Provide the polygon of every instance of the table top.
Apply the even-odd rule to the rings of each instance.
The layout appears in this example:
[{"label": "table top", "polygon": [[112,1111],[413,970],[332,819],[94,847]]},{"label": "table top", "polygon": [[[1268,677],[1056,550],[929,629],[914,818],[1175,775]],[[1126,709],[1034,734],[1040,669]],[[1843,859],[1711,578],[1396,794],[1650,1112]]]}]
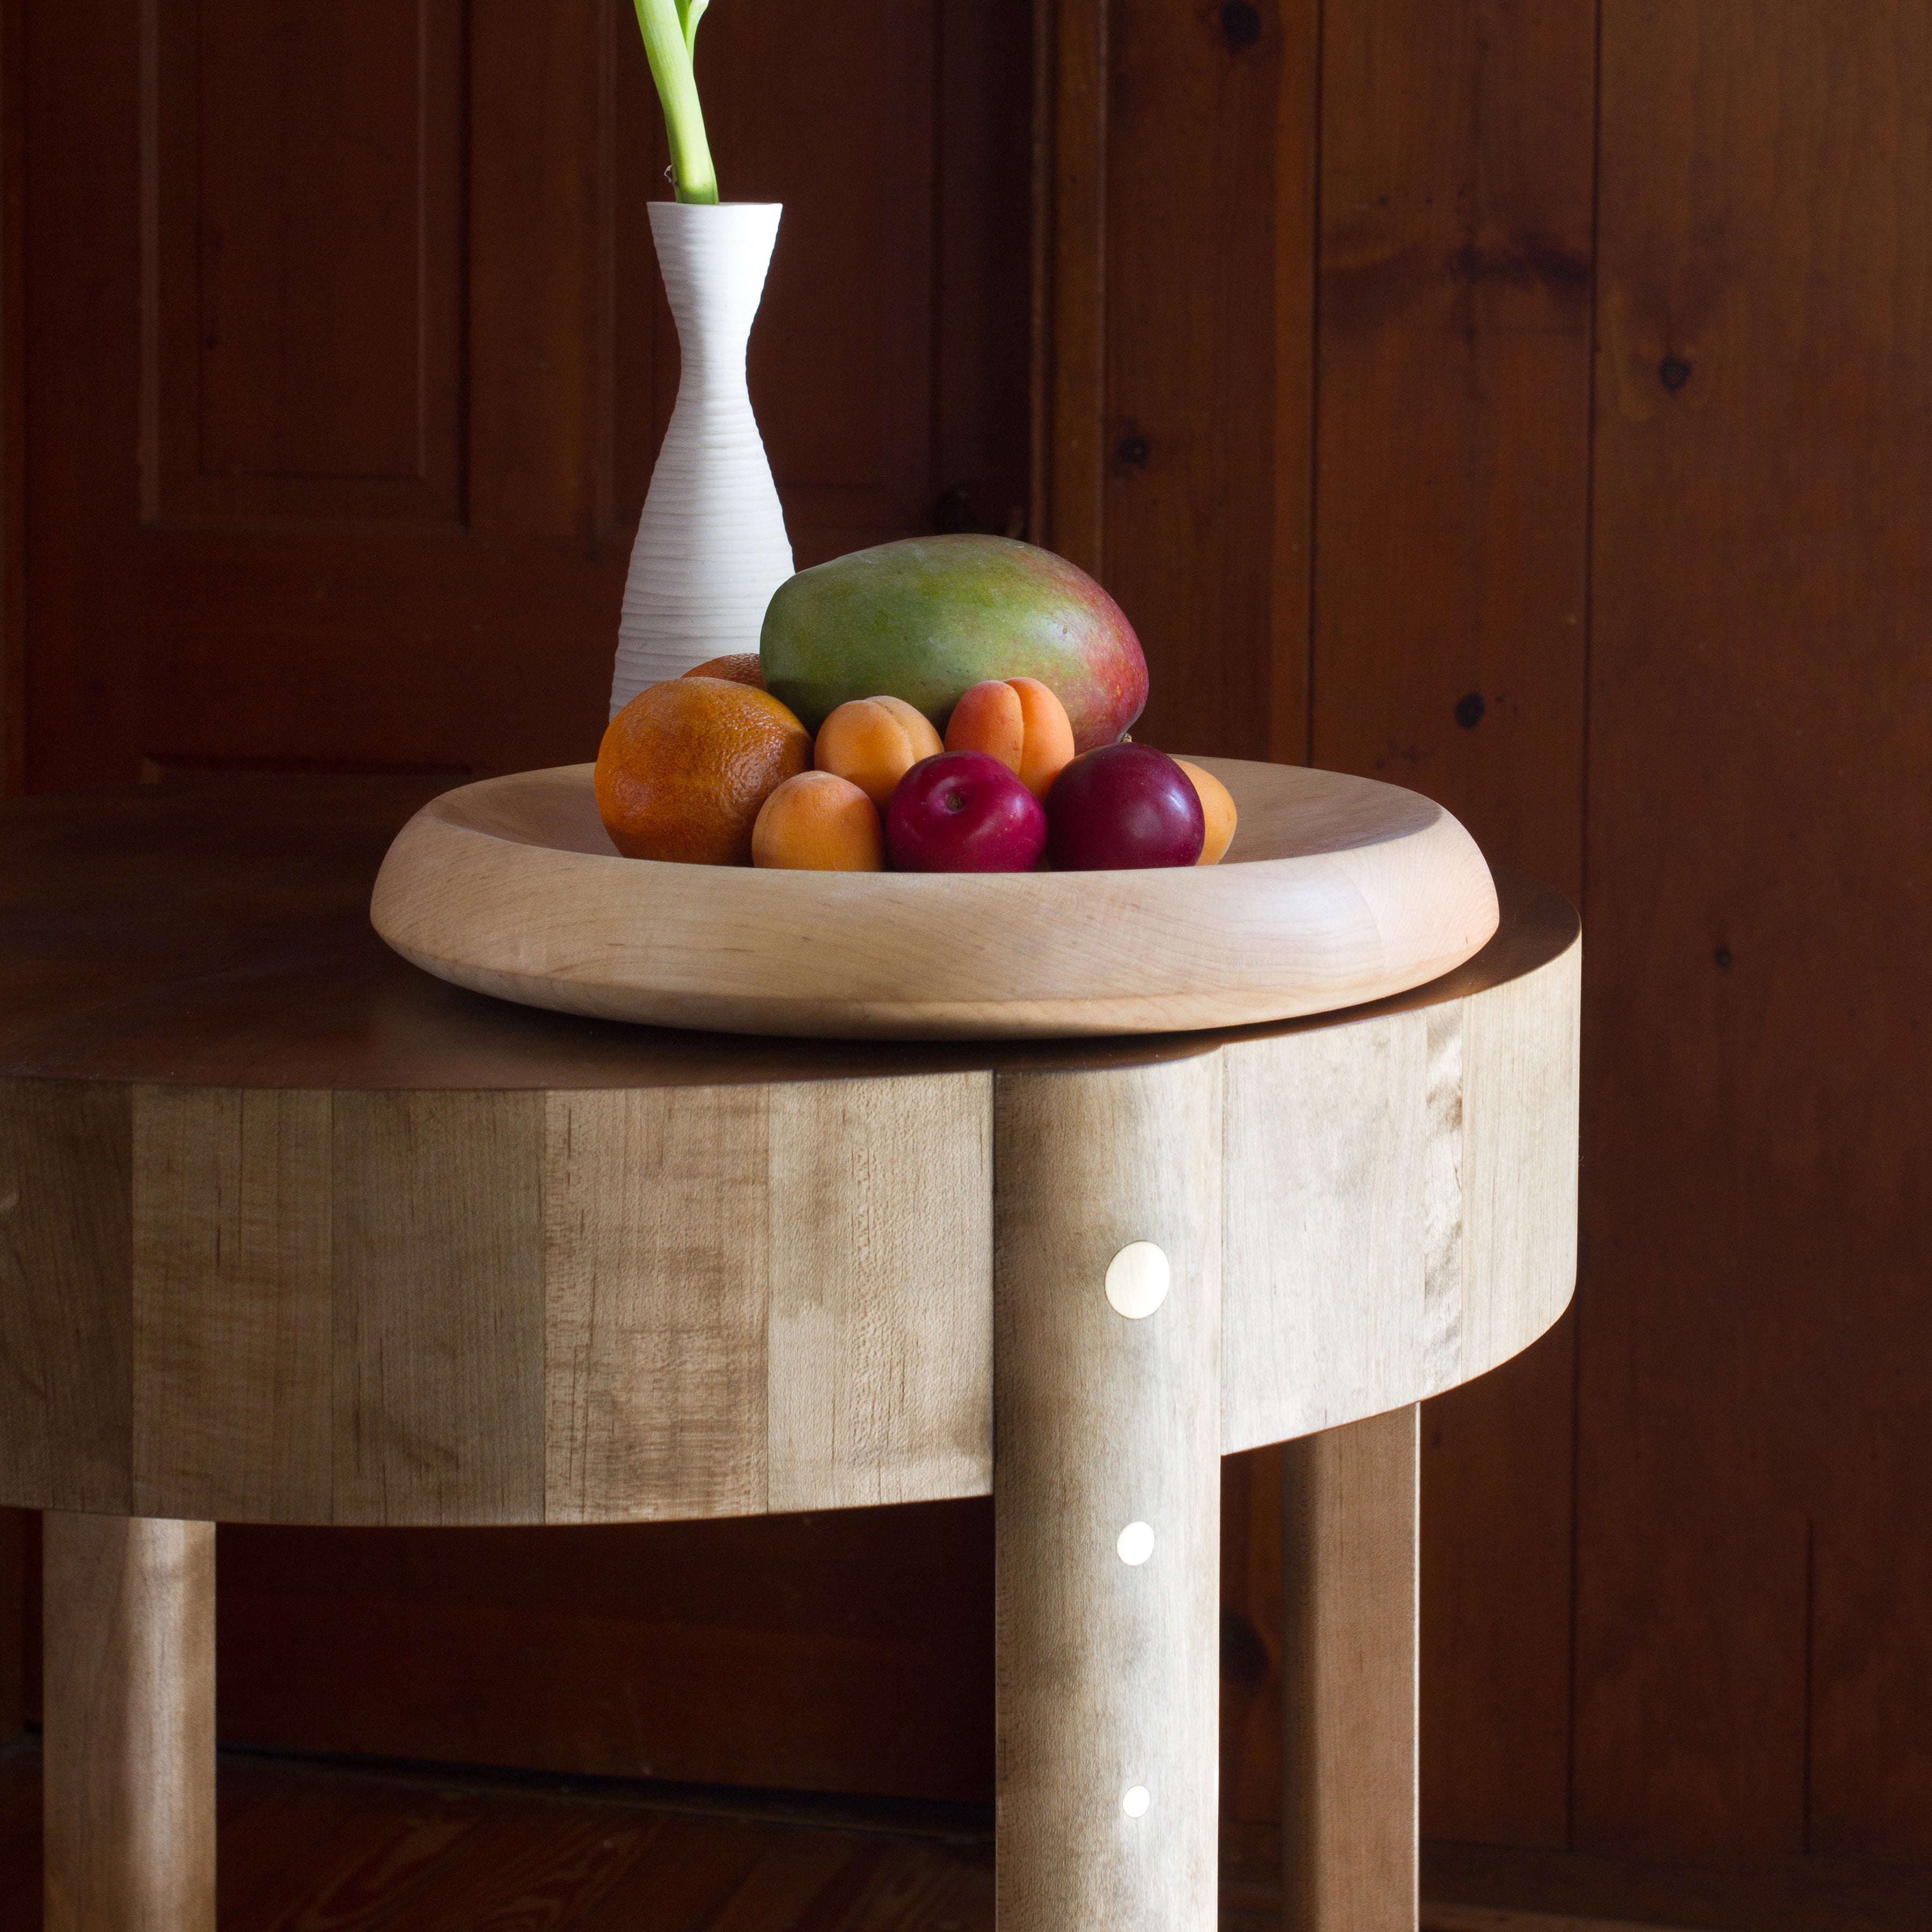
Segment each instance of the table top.
[{"label": "table top", "polygon": [[369,924],[370,887],[394,834],[445,782],[427,778],[302,776],[188,780],[11,801],[0,808],[0,1076],[227,1088],[360,1090],[610,1089],[834,1079],[967,1070],[1147,1066],[1225,1045],[1458,1000],[1536,970],[1574,943],[1577,918],[1559,893],[1518,875],[1497,874],[1503,921],[1495,940],[1466,964],[1413,992],[1342,1012],[1238,1029],[1078,1040],[902,1042],[743,1037],[600,1022],[516,1006],[432,980],[389,951]]}]

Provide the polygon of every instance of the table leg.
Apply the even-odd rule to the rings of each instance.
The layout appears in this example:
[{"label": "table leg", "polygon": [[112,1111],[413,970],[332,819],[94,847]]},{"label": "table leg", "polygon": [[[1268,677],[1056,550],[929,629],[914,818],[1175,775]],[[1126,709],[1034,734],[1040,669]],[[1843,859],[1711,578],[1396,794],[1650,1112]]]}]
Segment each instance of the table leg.
[{"label": "table leg", "polygon": [[1419,1409],[1413,1406],[1285,1444],[1283,1452],[1284,1932],[1413,1932],[1418,1921],[1418,1629]]},{"label": "table leg", "polygon": [[1220,1382],[1220,1064],[1214,1056],[1132,1070],[999,1076],[996,1122],[995,1453],[998,1922],[1002,1932],[1214,1932],[1216,1915]]},{"label": "table leg", "polygon": [[214,1529],[211,1523],[48,1512],[44,1519],[45,1924],[50,1932],[212,1932],[214,1926]]}]

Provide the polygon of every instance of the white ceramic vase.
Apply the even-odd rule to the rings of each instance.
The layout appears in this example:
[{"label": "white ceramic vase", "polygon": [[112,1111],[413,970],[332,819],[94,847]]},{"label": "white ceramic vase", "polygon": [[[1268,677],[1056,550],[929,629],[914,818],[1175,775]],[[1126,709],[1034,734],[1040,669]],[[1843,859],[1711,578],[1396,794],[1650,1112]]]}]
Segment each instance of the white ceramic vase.
[{"label": "white ceramic vase", "polygon": [[644,507],[627,577],[611,695],[613,715],[641,689],[725,652],[757,651],[766,604],[794,568],[782,510],[748,396],[746,353],[778,227],[782,204],[652,202],[650,209],[654,242],[680,339],[682,368],[677,398]]}]

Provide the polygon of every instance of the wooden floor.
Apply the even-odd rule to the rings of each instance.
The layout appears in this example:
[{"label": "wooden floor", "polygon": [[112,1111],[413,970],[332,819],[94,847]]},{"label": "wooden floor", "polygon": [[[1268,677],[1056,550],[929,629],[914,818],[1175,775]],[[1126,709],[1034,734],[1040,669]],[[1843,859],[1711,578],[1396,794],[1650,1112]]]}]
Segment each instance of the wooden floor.
[{"label": "wooden floor", "polygon": [[[450,1778],[224,1754],[218,1786],[220,1932],[993,1932],[991,1822],[970,1812],[778,1799],[744,1804],[726,1796],[524,1779]],[[39,1753],[28,1740],[0,1751],[0,1932],[38,1932],[40,1924]],[[1222,1932],[1279,1932],[1270,1846],[1231,1845],[1226,1856],[1258,1851],[1262,1860],[1226,1872]]]},{"label": "wooden floor", "polygon": [[[465,1770],[445,1773],[229,1752],[220,1760],[220,1932],[993,1932],[991,1816],[970,1809],[556,1779]],[[1420,1932],[1650,1932],[1663,1927],[1727,1932],[1922,1932],[1932,1924],[1932,1886],[1924,1871],[1804,1858],[1759,1872],[1694,1872],[1613,1859],[1438,1844],[1424,1846]],[[0,1748],[0,1932],[38,1932],[41,1924],[40,1752],[31,1737]],[[1227,1826],[1222,1829],[1221,1932],[1280,1932],[1277,1835],[1273,1827]]]}]

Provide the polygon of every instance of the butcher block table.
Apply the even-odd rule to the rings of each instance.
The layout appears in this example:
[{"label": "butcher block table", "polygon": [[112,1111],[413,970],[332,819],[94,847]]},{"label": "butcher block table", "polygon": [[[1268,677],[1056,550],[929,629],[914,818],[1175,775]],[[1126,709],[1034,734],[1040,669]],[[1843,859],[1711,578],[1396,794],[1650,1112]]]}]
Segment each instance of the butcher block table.
[{"label": "butcher block table", "polygon": [[1520,1351],[1566,1306],[1575,1264],[1579,934],[1570,908],[1550,890],[1504,874],[1498,934],[1468,964],[1418,991],[1342,1012],[1231,1030],[1067,1041],[830,1042],[665,1031],[514,1006],[432,980],[385,949],[368,924],[369,889],[391,836],[434,788],[423,782],[312,778],[182,783],[16,802],[0,811],[0,1503],[44,1510],[47,1924],[204,1932],[214,1925],[214,1526],[584,1524],[823,1510],[991,1493],[997,1518],[998,1912],[1003,1932],[1210,1932],[1215,1919],[1220,1457],[1286,1442],[1286,1890],[1291,1926],[1393,1932],[1415,1912],[1417,1404]]}]

